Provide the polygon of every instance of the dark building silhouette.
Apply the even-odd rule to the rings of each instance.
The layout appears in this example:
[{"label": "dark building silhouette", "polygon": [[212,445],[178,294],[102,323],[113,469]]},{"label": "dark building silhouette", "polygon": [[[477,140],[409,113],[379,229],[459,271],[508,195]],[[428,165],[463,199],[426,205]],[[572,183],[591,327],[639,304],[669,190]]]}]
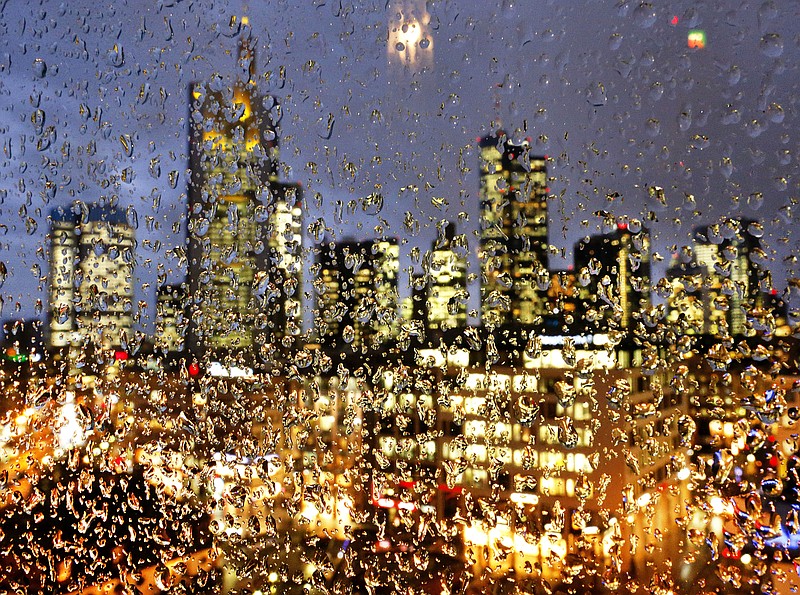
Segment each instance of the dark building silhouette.
[{"label": "dark building silhouette", "polygon": [[619,224],[617,229],[611,233],[593,236],[576,244],[574,254],[579,290],[580,305],[583,309],[578,316],[586,320],[598,320],[598,330],[605,331],[619,329],[629,330],[633,328],[640,313],[651,305],[650,240],[648,231],[644,229],[633,231],[625,224]]},{"label": "dark building silhouette", "polygon": [[317,260],[318,310],[315,321],[320,341],[328,346],[352,344],[354,348],[377,346],[386,341],[396,332],[398,312],[398,296],[399,244],[393,239],[371,241],[331,243],[323,246]]}]

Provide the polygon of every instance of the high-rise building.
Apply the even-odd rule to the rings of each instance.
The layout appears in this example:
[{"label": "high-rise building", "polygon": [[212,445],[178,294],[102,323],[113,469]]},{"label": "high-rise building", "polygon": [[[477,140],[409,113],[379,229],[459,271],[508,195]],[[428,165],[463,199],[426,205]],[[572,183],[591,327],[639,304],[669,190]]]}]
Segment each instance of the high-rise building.
[{"label": "high-rise building", "polygon": [[532,155],[528,141],[518,144],[512,143],[502,131],[495,136],[488,136],[479,140],[480,158],[480,200],[481,317],[483,325],[498,326],[506,324],[531,324],[546,311],[546,303],[542,287],[546,289],[549,280],[548,265],[548,246],[547,181],[546,158]]},{"label": "high-rise building", "polygon": [[322,247],[317,262],[319,291],[317,321],[319,338],[323,344],[340,346],[351,343],[355,348],[377,346],[389,339],[397,329],[399,299],[398,294],[399,246],[395,239],[384,239],[365,242],[348,242],[329,244]]},{"label": "high-rise building", "polygon": [[241,41],[239,58],[242,75],[227,81],[218,76],[207,82],[194,85],[192,92],[190,155],[192,178],[189,188],[190,210],[189,284],[191,317],[190,348],[197,353],[254,351],[256,345],[280,344],[297,329],[298,299],[301,292],[300,265],[301,192],[299,186],[278,182],[278,147],[275,123],[280,107],[273,98],[260,96],[256,91],[255,56],[249,36]]},{"label": "high-rise building", "polygon": [[302,247],[302,188],[299,184],[271,181],[269,185],[269,197],[268,207],[256,206],[256,218],[264,249],[259,248],[257,263],[258,269],[253,287],[254,296],[259,314],[256,319],[256,336],[258,344],[272,346],[283,351],[295,346],[295,338],[301,333],[302,313],[301,303],[303,262]]},{"label": "high-rise building", "polygon": [[[745,219],[727,218],[719,223],[695,229],[693,248],[676,255],[667,274],[672,289],[669,301],[669,321],[682,323],[682,331],[689,334],[740,335],[745,333],[748,313],[763,303],[763,298],[760,284],[768,273],[757,265],[752,257],[760,248],[760,241],[753,231],[758,228],[755,221]],[[765,289],[772,289],[768,282]]]},{"label": "high-rise building", "polygon": [[601,321],[601,330],[620,329],[632,329],[635,323],[634,313],[642,312],[651,305],[650,292],[650,240],[648,232],[644,229],[633,232],[624,222],[612,233],[593,236],[576,244],[574,255],[575,259],[575,268],[578,272],[580,302],[587,310],[583,314],[584,319]]},{"label": "high-rise building", "polygon": [[431,250],[424,256],[423,265],[425,272],[426,287],[424,305],[426,331],[444,331],[454,328],[466,327],[467,317],[467,243],[456,238],[455,227],[451,222],[441,226],[440,233]]},{"label": "high-rise building", "polygon": [[51,214],[50,251],[51,279],[49,300],[48,347],[56,349],[83,346],[102,349],[125,349],[126,340],[132,339],[134,245],[134,229],[127,221],[125,213],[115,206],[107,204],[87,204],[77,201],[68,207],[59,207]]}]

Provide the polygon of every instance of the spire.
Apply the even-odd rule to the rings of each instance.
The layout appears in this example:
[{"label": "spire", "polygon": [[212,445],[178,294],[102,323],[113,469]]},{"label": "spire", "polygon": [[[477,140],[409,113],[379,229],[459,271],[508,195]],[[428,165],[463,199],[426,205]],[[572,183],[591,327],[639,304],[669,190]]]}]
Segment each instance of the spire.
[{"label": "spire", "polygon": [[256,74],[255,70],[256,66],[256,58],[255,43],[251,36],[249,24],[249,17],[243,16],[241,20],[242,33],[240,37],[238,59],[239,64],[242,69],[246,68],[248,75],[248,84],[255,84]]}]

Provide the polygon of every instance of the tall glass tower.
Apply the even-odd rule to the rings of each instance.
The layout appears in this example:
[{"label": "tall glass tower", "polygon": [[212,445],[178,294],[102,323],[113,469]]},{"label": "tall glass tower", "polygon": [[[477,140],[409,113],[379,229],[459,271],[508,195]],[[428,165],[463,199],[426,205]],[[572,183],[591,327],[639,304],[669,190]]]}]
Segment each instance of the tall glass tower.
[{"label": "tall glass tower", "polygon": [[254,50],[249,36],[240,41],[239,58],[240,75],[230,82],[220,77],[192,86],[190,160],[192,176],[189,191],[189,229],[190,349],[196,353],[252,351],[256,345],[273,354],[272,345],[285,345],[287,336],[299,333],[299,296],[302,290],[300,258],[301,240],[301,187],[279,182],[277,173],[278,146],[275,122],[279,119],[280,107],[273,98],[259,96],[256,90]]},{"label": "tall glass tower", "polygon": [[480,201],[481,318],[483,324],[495,327],[510,324],[531,324],[546,311],[546,300],[537,283],[541,279],[546,290],[548,275],[548,234],[546,157],[533,156],[528,142],[513,144],[501,130],[495,136],[487,136],[478,140],[480,152]]}]

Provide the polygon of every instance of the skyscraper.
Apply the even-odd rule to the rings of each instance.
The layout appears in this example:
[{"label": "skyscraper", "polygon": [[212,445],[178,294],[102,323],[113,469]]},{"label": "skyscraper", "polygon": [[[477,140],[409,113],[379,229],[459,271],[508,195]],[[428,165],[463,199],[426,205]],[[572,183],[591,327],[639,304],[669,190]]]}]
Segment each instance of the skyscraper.
[{"label": "skyscraper", "polygon": [[575,267],[578,272],[581,302],[588,310],[594,310],[595,314],[583,313],[585,318],[605,321],[601,330],[620,329],[630,329],[634,326],[635,314],[650,306],[650,240],[647,230],[632,231],[627,224],[620,224],[613,233],[592,236],[588,241],[582,240],[575,246]]},{"label": "skyscraper", "polygon": [[55,209],[51,215],[50,250],[51,279],[49,301],[48,347],[57,349],[84,346],[97,349],[125,349],[126,340],[132,339],[134,242],[134,229],[128,224],[125,213],[115,206],[107,204],[86,204],[77,200],[72,205]]},{"label": "skyscraper", "polygon": [[[480,200],[481,317],[483,325],[500,326],[506,324],[531,324],[545,312],[545,300],[542,293],[548,283],[548,247],[547,182],[546,158],[532,155],[528,141],[514,145],[501,130],[496,136],[488,136],[479,140],[480,156]],[[543,280],[543,288],[538,285],[538,280]]]},{"label": "skyscraper", "polygon": [[[683,331],[690,334],[740,335],[745,333],[748,312],[760,305],[763,299],[759,282],[768,274],[753,261],[760,248],[760,241],[753,231],[758,228],[755,220],[727,218],[719,223],[697,228],[694,235],[694,244],[691,250],[677,256],[666,274],[672,285],[672,294],[669,301],[670,321],[684,323]],[[767,283],[767,290],[772,286]]]},{"label": "skyscraper", "polygon": [[364,242],[343,242],[323,246],[319,255],[316,267],[318,271],[318,305],[317,322],[320,341],[324,344],[341,348],[345,344],[352,344],[355,348],[376,346],[388,340],[395,331],[398,314],[398,293],[399,245],[394,238]]},{"label": "skyscraper", "polygon": [[301,214],[300,186],[278,182],[278,148],[275,122],[281,109],[273,98],[258,96],[255,79],[255,57],[250,38],[245,36],[240,42],[239,63],[242,73],[228,81],[218,76],[207,82],[194,85],[192,92],[190,155],[192,178],[189,188],[190,210],[189,288],[190,292],[191,328],[189,346],[195,352],[236,352],[253,350],[256,343],[283,343],[286,335],[294,332],[299,311],[296,302],[301,290],[299,261]]},{"label": "skyscraper", "polygon": [[467,251],[466,242],[457,240],[455,234],[455,226],[451,223],[439,226],[440,233],[431,251],[426,254],[422,264],[425,271],[426,288],[423,309],[425,316],[426,331],[443,331],[453,328],[465,327],[467,320]]}]

